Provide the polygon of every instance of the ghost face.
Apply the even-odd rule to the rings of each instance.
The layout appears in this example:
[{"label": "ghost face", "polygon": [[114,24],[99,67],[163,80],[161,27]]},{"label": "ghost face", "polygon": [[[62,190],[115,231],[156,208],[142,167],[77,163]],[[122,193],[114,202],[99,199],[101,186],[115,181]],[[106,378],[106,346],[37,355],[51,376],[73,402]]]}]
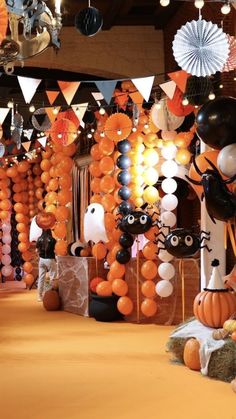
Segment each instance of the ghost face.
[{"label": "ghost face", "polygon": [[86,242],[90,241],[90,240],[94,242],[94,243],[98,243],[99,241],[108,242],[108,240],[105,228],[104,219],[104,209],[102,205],[100,204],[95,203],[89,205],[86,210],[84,218],[84,237]]}]

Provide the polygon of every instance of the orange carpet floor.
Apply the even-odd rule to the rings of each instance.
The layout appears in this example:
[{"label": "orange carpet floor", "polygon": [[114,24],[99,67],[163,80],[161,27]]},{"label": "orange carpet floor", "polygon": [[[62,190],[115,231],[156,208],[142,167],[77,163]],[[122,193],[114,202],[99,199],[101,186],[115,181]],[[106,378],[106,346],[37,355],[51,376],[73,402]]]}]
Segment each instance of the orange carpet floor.
[{"label": "orange carpet floor", "polygon": [[192,372],[185,367],[170,363],[170,354],[165,352],[165,345],[172,328],[154,325],[142,325],[122,323],[100,323],[91,318],[85,318],[64,312],[47,312],[43,309],[42,304],[37,302],[35,291],[25,291],[9,292],[0,290],[0,419],[151,419],[236,419],[235,405],[236,397],[229,384],[208,379],[197,372]]}]

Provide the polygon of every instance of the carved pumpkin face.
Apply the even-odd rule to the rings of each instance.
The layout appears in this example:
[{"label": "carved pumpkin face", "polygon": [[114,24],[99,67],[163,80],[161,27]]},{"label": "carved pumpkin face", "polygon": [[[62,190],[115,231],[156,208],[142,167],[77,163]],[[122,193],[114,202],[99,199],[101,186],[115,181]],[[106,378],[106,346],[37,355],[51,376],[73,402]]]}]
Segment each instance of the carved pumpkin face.
[{"label": "carved pumpkin face", "polygon": [[36,222],[39,227],[45,230],[50,229],[55,225],[56,219],[54,214],[49,212],[40,212],[36,217]]}]

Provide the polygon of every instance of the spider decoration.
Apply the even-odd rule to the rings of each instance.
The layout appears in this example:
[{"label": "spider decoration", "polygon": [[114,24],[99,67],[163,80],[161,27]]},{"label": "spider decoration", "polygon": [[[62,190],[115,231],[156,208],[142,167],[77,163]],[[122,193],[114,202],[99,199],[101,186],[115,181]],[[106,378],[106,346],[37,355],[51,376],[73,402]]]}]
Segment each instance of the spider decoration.
[{"label": "spider decoration", "polygon": [[229,191],[225,185],[230,184],[236,179],[236,174],[232,177],[228,179],[224,180],[216,167],[210,160],[205,157],[205,160],[208,162],[212,169],[208,169],[204,172],[201,172],[198,166],[197,166],[195,158],[193,158],[193,164],[196,171],[201,177],[201,181],[197,181],[187,176],[186,177],[192,184],[197,185],[203,185],[203,193],[201,199],[205,198],[205,202],[207,211],[212,221],[216,224],[215,219],[222,221],[226,221],[230,219],[236,215],[236,195]]},{"label": "spider decoration", "polygon": [[131,255],[129,249],[133,244],[134,240],[133,235],[143,234],[149,230],[153,226],[157,224],[157,220],[153,220],[153,217],[158,214],[155,212],[151,215],[139,210],[135,211],[136,210],[132,210],[121,219],[116,220],[118,221],[117,227],[123,232],[119,239],[119,243],[123,248],[118,251],[116,255],[116,259],[119,263],[123,264],[127,263],[130,259]]},{"label": "spider decoration", "polygon": [[213,249],[209,249],[208,245],[203,243],[204,240],[210,240],[210,232],[203,231],[203,230],[198,233],[193,232],[192,230],[188,230],[184,228],[177,228],[172,230],[168,227],[169,231],[166,235],[162,232],[158,233],[156,237],[157,237],[156,244],[158,245],[159,243],[163,245],[163,247],[158,246],[158,250],[157,254],[159,254],[159,251],[163,249],[175,257],[179,258],[190,257],[194,255],[198,250],[205,248],[210,252]]}]

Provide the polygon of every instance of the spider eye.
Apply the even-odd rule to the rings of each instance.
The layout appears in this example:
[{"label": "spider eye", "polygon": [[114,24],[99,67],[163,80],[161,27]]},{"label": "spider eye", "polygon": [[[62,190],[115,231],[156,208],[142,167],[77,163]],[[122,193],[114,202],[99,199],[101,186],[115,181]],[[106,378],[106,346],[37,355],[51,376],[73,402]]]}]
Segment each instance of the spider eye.
[{"label": "spider eye", "polygon": [[179,245],[179,240],[178,236],[175,235],[171,237],[170,241],[171,245],[175,247]]},{"label": "spider eye", "polygon": [[95,211],[95,208],[92,208],[91,211],[92,215]]},{"label": "spider eye", "polygon": [[128,224],[133,224],[135,220],[135,219],[133,215],[129,215],[127,220]]},{"label": "spider eye", "polygon": [[142,215],[140,218],[140,223],[142,224],[146,224],[147,220],[147,215]]},{"label": "spider eye", "polygon": [[190,247],[190,245],[191,247],[193,243],[193,239],[192,236],[188,235],[185,237],[185,242],[186,246]]}]

